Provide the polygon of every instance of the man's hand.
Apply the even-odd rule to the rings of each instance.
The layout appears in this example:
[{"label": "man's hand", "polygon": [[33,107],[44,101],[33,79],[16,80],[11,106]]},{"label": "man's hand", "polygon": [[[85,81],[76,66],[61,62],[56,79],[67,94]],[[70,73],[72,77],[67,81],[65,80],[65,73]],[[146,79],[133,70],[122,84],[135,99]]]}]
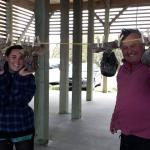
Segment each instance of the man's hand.
[{"label": "man's hand", "polygon": [[113,134],[117,133],[117,129],[113,128],[110,128],[110,132]]}]

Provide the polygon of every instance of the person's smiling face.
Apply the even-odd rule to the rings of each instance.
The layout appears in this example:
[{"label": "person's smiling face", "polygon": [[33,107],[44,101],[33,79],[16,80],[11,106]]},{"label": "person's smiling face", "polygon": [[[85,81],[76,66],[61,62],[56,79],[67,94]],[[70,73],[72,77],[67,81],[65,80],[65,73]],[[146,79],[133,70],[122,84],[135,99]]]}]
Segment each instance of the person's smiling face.
[{"label": "person's smiling face", "polygon": [[142,39],[140,38],[138,34],[134,33],[132,33],[128,35],[122,42],[121,48],[122,50],[123,55],[126,61],[133,64],[139,63],[141,60],[142,54],[143,56],[144,48],[144,44],[142,43]]},{"label": "person's smiling face", "polygon": [[7,56],[6,57],[8,64],[9,69],[10,71],[14,71],[14,72],[18,71],[23,67],[24,63],[24,61],[22,53],[21,54],[20,49],[13,49],[9,55]]}]

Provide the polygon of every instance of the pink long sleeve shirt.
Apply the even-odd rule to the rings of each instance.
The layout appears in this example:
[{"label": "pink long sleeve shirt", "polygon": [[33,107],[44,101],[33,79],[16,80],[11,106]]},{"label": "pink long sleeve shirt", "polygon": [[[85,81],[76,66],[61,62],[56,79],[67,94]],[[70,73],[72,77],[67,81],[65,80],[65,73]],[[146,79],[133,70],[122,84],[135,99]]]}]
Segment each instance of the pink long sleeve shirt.
[{"label": "pink long sleeve shirt", "polygon": [[112,124],[115,125],[116,129],[121,130],[121,132],[127,135],[132,135],[130,134],[137,136],[150,139],[150,69],[144,65],[140,63],[140,64],[131,67],[129,64],[126,63],[120,67],[117,77],[118,91],[116,104],[114,112],[112,119]]}]

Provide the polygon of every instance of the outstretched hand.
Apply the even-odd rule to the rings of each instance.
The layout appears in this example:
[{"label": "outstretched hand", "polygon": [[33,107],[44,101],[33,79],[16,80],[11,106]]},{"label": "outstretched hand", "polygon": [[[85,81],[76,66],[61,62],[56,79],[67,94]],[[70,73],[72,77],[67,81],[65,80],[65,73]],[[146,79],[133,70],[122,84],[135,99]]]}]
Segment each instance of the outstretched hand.
[{"label": "outstretched hand", "polygon": [[19,71],[19,75],[24,76],[26,76],[32,74],[34,72],[28,71],[25,67],[23,68]]}]

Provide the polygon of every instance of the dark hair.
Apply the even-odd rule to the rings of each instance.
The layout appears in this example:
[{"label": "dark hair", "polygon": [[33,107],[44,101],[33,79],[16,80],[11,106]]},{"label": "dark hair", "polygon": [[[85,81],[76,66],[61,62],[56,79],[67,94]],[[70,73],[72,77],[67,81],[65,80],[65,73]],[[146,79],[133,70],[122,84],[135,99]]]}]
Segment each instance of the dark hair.
[{"label": "dark hair", "polygon": [[20,49],[20,50],[24,48],[20,45],[14,45],[12,46],[11,46],[6,49],[5,56],[9,56],[9,55],[13,49]]},{"label": "dark hair", "polygon": [[140,36],[138,37],[141,38],[142,36],[141,32],[137,29],[123,29],[122,28],[121,33],[119,37],[120,39],[120,46],[121,46],[122,41],[126,39],[128,36],[129,35],[132,33],[134,33]]}]

